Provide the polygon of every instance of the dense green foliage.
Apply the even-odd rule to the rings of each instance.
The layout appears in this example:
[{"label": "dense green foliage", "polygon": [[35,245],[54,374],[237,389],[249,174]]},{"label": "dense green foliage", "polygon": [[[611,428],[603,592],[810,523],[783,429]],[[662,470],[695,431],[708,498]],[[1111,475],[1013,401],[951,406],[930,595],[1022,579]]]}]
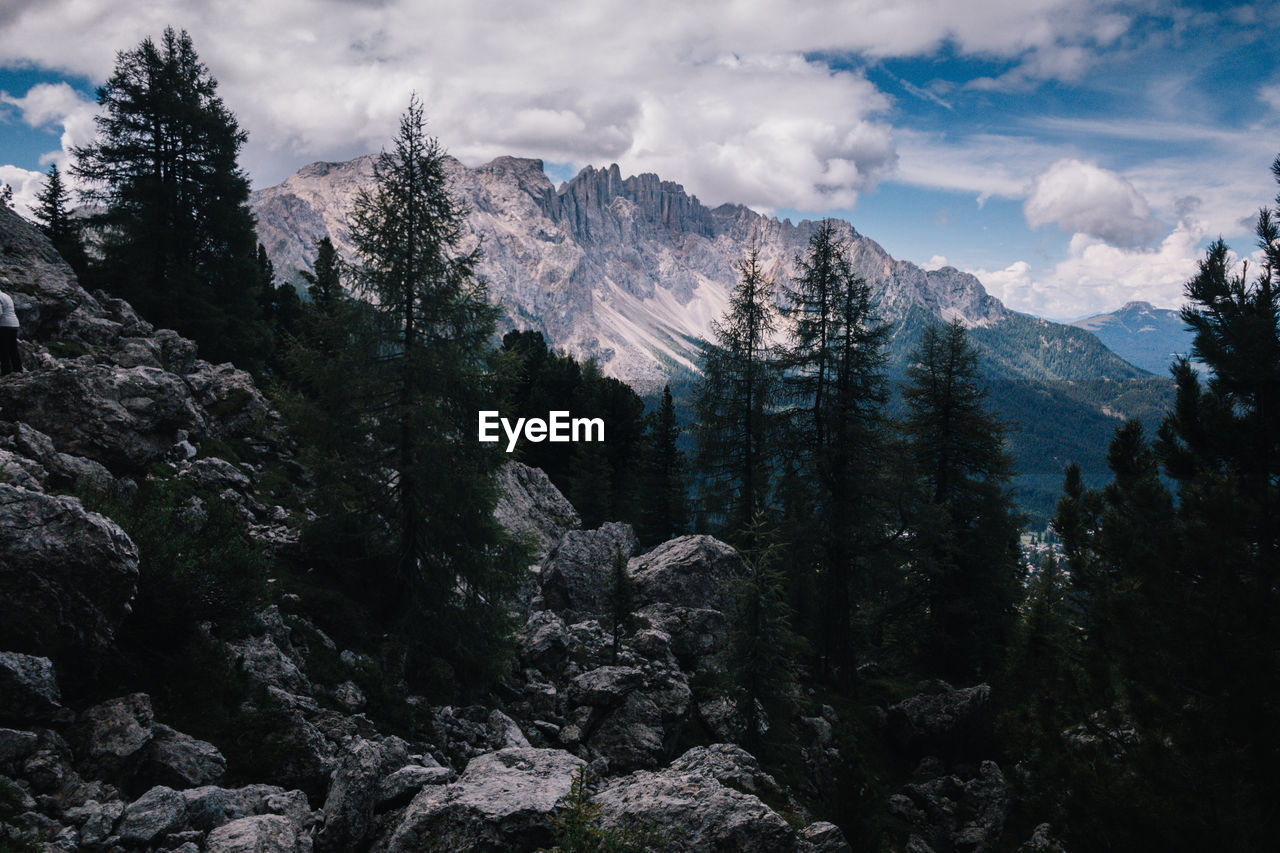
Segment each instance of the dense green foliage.
[{"label": "dense green foliage", "polygon": [[37,196],[37,206],[33,211],[33,217],[41,230],[59,253],[72,267],[78,275],[84,275],[87,269],[88,261],[81,238],[80,222],[72,216],[70,205],[70,193],[63,181],[58,165],[54,163],[50,167],[46,181]]},{"label": "dense green foliage", "polygon": [[648,416],[648,440],[642,471],[642,490],[644,497],[640,511],[637,532],[643,543],[657,544],[688,531],[687,478],[685,456],[680,447],[682,429],[679,425],[673,397],[669,384],[664,387],[657,409]]},{"label": "dense green foliage", "polygon": [[711,326],[715,339],[705,347],[701,366],[703,375],[696,395],[698,462],[707,479],[707,501],[724,521],[723,529],[731,539],[736,531],[744,529],[768,499],[772,411],[777,401],[779,373],[770,339],[777,322],[773,302],[774,283],[764,274],[757,249],[754,245],[739,265],[740,278],[730,298],[730,306],[725,316]]},{"label": "dense green foliage", "polygon": [[236,159],[247,137],[217,94],[216,82],[198,58],[189,35],[168,28],[158,44],[148,37],[134,50],[119,52],[113,74],[97,93],[102,112],[95,120],[98,135],[91,143],[74,149],[73,173],[85,183],[84,201],[99,212],[92,218],[99,261],[93,265],[90,280],[123,297],[154,325],[173,328],[198,342],[205,357],[215,362],[233,359],[242,367],[260,371],[269,353],[272,340],[257,303],[256,244],[253,218],[248,207],[249,184]]},{"label": "dense green foliage", "polygon": [[998,669],[1012,628],[1014,606],[1020,595],[1019,536],[1021,519],[1013,512],[1009,483],[1013,465],[1003,446],[1004,428],[986,409],[976,350],[969,344],[964,327],[955,322],[927,330],[908,370],[910,382],[904,392],[909,411],[904,425],[913,459],[923,480],[924,494],[913,544],[915,559],[913,574],[921,588],[925,617],[923,652],[934,671],[948,679],[986,678]]},{"label": "dense green foliage", "polygon": [[[372,187],[358,195],[349,225],[357,260],[348,270],[354,289],[370,300],[359,305],[341,296],[330,246],[321,243],[311,307],[297,322],[300,334],[286,362],[297,424],[324,486],[317,494],[320,518],[308,531],[306,541],[334,575],[372,609],[404,643],[408,678],[443,690],[482,689],[506,668],[511,631],[503,599],[514,589],[523,554],[493,519],[494,475],[502,459],[499,451],[474,441],[475,412],[491,406],[498,389],[490,353],[496,315],[474,273],[478,252],[458,250],[465,209],[447,188],[442,148],[424,135],[422,109],[415,98],[403,117],[393,150],[376,160]],[[453,674],[460,669],[468,673],[464,686]]]},{"label": "dense green foliage", "polygon": [[642,472],[648,443],[643,401],[627,384],[603,374],[593,362],[581,364],[568,355],[551,351],[539,331],[512,331],[503,337],[502,351],[510,357],[512,378],[500,409],[506,418],[547,418],[550,411],[570,412],[574,417],[601,418],[606,425],[605,442],[581,443],[523,442],[518,449],[520,461],[543,470],[577,508],[585,525],[592,528],[608,520],[637,520],[641,513]]},{"label": "dense green foliage", "polygon": [[1263,209],[1256,226],[1263,262],[1251,277],[1247,266],[1234,271],[1225,243],[1213,243],[1188,287],[1183,317],[1195,333],[1193,354],[1209,369],[1206,384],[1185,359],[1173,366],[1178,396],[1152,444],[1139,421],[1131,421],[1115,432],[1108,458],[1113,480],[1102,489],[1086,489],[1077,468],[1069,469],[1054,526],[1062,539],[1066,572],[1046,565],[1027,604],[1022,648],[1010,663],[1015,694],[1005,723],[1033,759],[1033,793],[1045,809],[1056,812],[1072,849],[1264,849],[1273,843],[1278,826],[1273,805],[1280,788],[1280,746],[1273,727],[1280,704],[1276,509],[1280,504],[1280,426],[1275,406],[1280,386],[1280,314],[1276,298],[1280,253],[1275,210]]}]

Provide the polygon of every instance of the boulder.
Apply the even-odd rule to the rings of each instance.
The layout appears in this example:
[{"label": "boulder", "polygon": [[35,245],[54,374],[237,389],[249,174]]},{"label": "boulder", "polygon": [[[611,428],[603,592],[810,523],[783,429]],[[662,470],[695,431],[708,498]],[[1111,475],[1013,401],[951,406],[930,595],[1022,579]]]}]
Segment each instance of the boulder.
[{"label": "boulder", "polygon": [[132,694],[106,701],[82,712],[76,725],[73,734],[81,767],[88,775],[121,783],[132,778],[141,766],[154,734],[154,714],[149,696],[145,694]]},{"label": "boulder", "polygon": [[432,767],[415,764],[411,764],[399,769],[380,780],[375,801],[375,811],[384,811],[405,806],[414,798],[421,789],[429,785],[442,785],[456,781],[457,775],[452,769],[439,766]]},{"label": "boulder", "polygon": [[112,833],[117,822],[124,812],[125,804],[118,801],[108,801],[104,803],[94,800],[89,800],[82,805],[68,809],[64,813],[63,817],[79,828],[81,845],[90,846],[102,844]]},{"label": "boulder", "polygon": [[669,649],[685,670],[696,670],[706,665],[724,648],[727,634],[728,618],[723,611],[705,608],[696,608],[667,603],[656,603],[637,610],[636,617],[669,636]]},{"label": "boulder", "polygon": [[800,850],[800,839],[786,821],[757,797],[724,784],[705,768],[683,770],[670,768],[655,772],[642,770],[609,782],[591,801],[600,807],[602,825],[657,837],[660,848],[698,853],[720,851],[756,851],[770,853]]},{"label": "boulder", "polygon": [[36,751],[39,743],[39,737],[33,732],[4,728],[0,728],[0,765],[21,761]]},{"label": "boulder", "polygon": [[983,761],[975,774],[966,776],[959,773],[943,773],[937,760],[925,760],[917,771],[916,777],[928,777],[904,786],[902,792],[889,798],[889,812],[910,824],[924,844],[935,850],[957,849],[978,853],[999,849],[1011,801],[1009,788],[997,764],[991,761]]},{"label": "boulder", "polygon": [[336,764],[322,811],[322,826],[316,838],[316,848],[321,851],[342,851],[357,848],[371,829],[379,789],[379,780],[383,772],[383,752],[378,743],[357,736],[347,743]]},{"label": "boulder", "polygon": [[413,799],[385,844],[386,853],[415,853],[432,847],[457,850],[490,851],[528,850],[553,843],[549,817],[569,792],[574,775],[586,762],[562,750],[515,748],[482,755],[471,761],[455,784],[426,787]]},{"label": "boulder", "polygon": [[920,693],[890,707],[887,720],[889,736],[898,746],[906,750],[920,752],[953,753],[964,748],[966,740],[980,736],[988,723],[986,711],[989,703],[991,687],[985,684],[957,689],[942,681],[922,683]]},{"label": "boulder", "polygon": [[227,766],[225,759],[217,748],[211,744],[197,739],[159,723],[153,727],[153,736],[146,749],[139,775],[149,782],[169,786],[179,790],[219,783],[225,774]]},{"label": "boulder", "polygon": [[59,687],[52,662],[46,658],[10,652],[0,652],[0,720],[26,722],[52,720],[64,714]]},{"label": "boulder", "polygon": [[299,853],[311,849],[311,845],[300,838],[297,830],[286,818],[276,815],[262,815],[236,819],[209,832],[205,847],[206,853]]},{"label": "boulder", "polygon": [[533,544],[535,561],[540,561],[555,547],[566,532],[580,527],[581,521],[578,513],[542,470],[517,462],[509,462],[500,470],[497,480],[499,498],[494,510],[494,516],[508,533],[518,537],[528,537]]},{"label": "boulder", "polygon": [[560,616],[550,610],[540,610],[531,613],[517,638],[517,647],[520,658],[523,664],[549,674],[557,671],[567,658],[570,640],[566,624]]},{"label": "boulder", "polygon": [[96,303],[77,283],[73,271],[43,234],[9,208],[0,206],[0,268],[0,280],[4,281],[3,289],[12,297],[25,334],[42,340],[56,334],[63,321],[81,305]]},{"label": "boulder", "polygon": [[822,820],[808,825],[799,831],[800,836],[805,843],[807,853],[853,853],[852,849],[842,831],[834,824]]},{"label": "boulder", "polygon": [[276,438],[279,430],[279,417],[256,386],[251,375],[229,363],[214,365],[198,360],[192,368],[181,377],[192,396],[207,417],[208,435],[223,439],[251,436],[262,438]]},{"label": "boulder", "polygon": [[707,535],[686,535],[667,541],[648,552],[629,561],[628,570],[635,583],[637,601],[642,605],[665,603],[691,608],[727,611],[733,604],[733,583],[745,574],[745,565],[737,551],[725,543]]},{"label": "boulder", "polygon": [[179,793],[168,787],[155,786],[125,808],[116,831],[122,842],[140,845],[150,844],[166,834],[182,827],[186,814],[185,801]]},{"label": "boulder", "polygon": [[100,650],[108,646],[120,621],[125,617],[138,582],[138,548],[113,521],[85,509],[76,498],[48,495],[0,483],[0,581],[0,643],[30,651]]},{"label": "boulder", "polygon": [[1067,853],[1066,849],[1058,839],[1053,834],[1051,825],[1047,823],[1042,823],[1035,828],[1031,837],[1019,847],[1017,853]]},{"label": "boulder", "polygon": [[277,786],[257,784],[235,789],[206,786],[180,791],[186,807],[187,822],[192,828],[207,831],[244,817],[269,814],[285,816],[294,826],[304,829],[312,825],[313,817],[306,795],[300,790],[287,791]]},{"label": "boulder", "polygon": [[206,417],[182,379],[157,367],[122,368],[109,365],[61,362],[49,369],[16,374],[0,384],[0,409],[11,419],[23,421],[51,437],[60,451],[92,458],[117,473],[142,473],[150,463],[161,460],[174,443],[179,430],[202,434],[208,427]]},{"label": "boulder", "polygon": [[583,673],[575,677],[570,685],[568,696],[571,705],[588,705],[598,707],[613,707],[622,703],[628,695],[638,688],[644,681],[644,674],[639,668],[624,666],[602,666]]},{"label": "boulder", "polygon": [[639,545],[631,525],[619,522],[609,522],[592,531],[571,530],[564,534],[558,545],[544,561],[541,576],[541,591],[546,607],[555,611],[580,616],[598,615],[606,612],[609,576],[616,547],[621,549],[625,559],[634,553]]}]

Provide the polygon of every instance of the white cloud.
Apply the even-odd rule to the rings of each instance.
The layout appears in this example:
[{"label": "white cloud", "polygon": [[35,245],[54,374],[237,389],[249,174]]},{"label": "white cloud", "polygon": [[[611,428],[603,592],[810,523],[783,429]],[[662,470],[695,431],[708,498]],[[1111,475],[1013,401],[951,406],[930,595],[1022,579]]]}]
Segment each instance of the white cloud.
[{"label": "white cloud", "polygon": [[1074,74],[1105,30],[1090,5],[1072,0],[992,0],[971,4],[940,4],[933,0],[824,0],[805,4],[776,0],[729,4],[616,0],[479,0],[466,6],[399,0],[354,3],[337,0],[234,0],[205,4],[164,0],[141,6],[124,0],[50,0],[9,8],[0,31],[0,65],[30,64],[105,80],[117,52],[172,24],[190,31],[200,55],[221,83],[221,94],[251,134],[243,162],[260,184],[280,180],[308,158],[342,159],[384,146],[412,90],[418,91],[427,106],[429,128],[451,152],[472,164],[502,153],[534,156],[578,166],[616,161],[628,172],[651,170],[680,181],[709,203],[740,201],[762,208],[846,208],[894,166],[896,154],[886,98],[858,72],[835,71],[815,55],[855,55],[869,58],[921,55],[949,42],[959,53],[1028,60],[1044,75]]},{"label": "white cloud", "polygon": [[1116,173],[1075,159],[1062,159],[1034,178],[1023,208],[1027,223],[1034,228],[1053,223],[1068,233],[1083,233],[1115,245],[1132,247],[1147,243],[1159,234],[1161,228],[1151,215],[1149,204],[1130,181]]},{"label": "white cloud", "polygon": [[948,260],[944,255],[934,254],[923,267],[929,270],[936,270],[948,265]]},{"label": "white cloud", "polygon": [[1117,247],[1084,233],[1075,233],[1070,242],[1068,256],[1047,269],[1038,271],[1025,261],[1018,261],[1001,270],[971,270],[991,293],[1015,310],[1062,320],[1113,310],[1132,300],[1148,301],[1159,307],[1176,308],[1183,303],[1183,286],[1195,273],[1202,253],[1198,247],[1206,234],[1202,223],[1188,215],[1153,249],[1136,249]]},{"label": "white cloud", "polygon": [[60,149],[43,154],[40,159],[41,164],[56,163],[65,170],[71,147],[90,142],[95,134],[94,117],[98,109],[94,102],[85,99],[69,85],[65,82],[54,84],[36,84],[20,97],[7,92],[0,92],[0,102],[16,110],[22,121],[29,126],[38,128],[56,125],[61,126]]},{"label": "white cloud", "polygon": [[9,165],[0,165],[0,184],[13,187],[13,207],[19,214],[29,217],[36,204],[36,198],[43,185],[45,177],[43,173],[32,171]]}]

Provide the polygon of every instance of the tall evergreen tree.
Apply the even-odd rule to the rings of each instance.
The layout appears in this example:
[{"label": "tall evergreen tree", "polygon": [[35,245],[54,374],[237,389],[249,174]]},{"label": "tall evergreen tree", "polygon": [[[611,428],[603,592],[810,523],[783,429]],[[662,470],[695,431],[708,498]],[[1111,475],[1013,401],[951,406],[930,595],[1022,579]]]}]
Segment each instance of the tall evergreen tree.
[{"label": "tall evergreen tree", "polygon": [[678,424],[670,385],[665,385],[658,409],[649,419],[649,440],[645,463],[645,473],[640,514],[642,538],[647,542],[657,544],[685,532],[688,526],[686,496],[684,455],[677,445],[681,431]]},{"label": "tall evergreen tree", "polygon": [[794,680],[794,661],[799,650],[791,626],[792,613],[787,601],[786,581],[776,567],[782,551],[777,531],[769,527],[759,512],[742,535],[744,546],[742,554],[749,572],[739,585],[729,635],[729,668],[739,689],[738,707],[745,723],[745,746],[758,754],[767,727],[778,741],[779,730],[785,727],[788,714],[787,696]]},{"label": "tall evergreen tree", "polygon": [[188,33],[167,28],[158,44],[147,38],[135,49],[118,53],[114,72],[97,94],[102,113],[95,120],[98,135],[90,144],[75,148],[72,171],[84,184],[83,200],[104,210],[93,219],[102,256],[96,272],[102,285],[129,300],[151,323],[176,329],[197,341],[204,356],[214,361],[232,359],[251,369],[261,368],[270,347],[270,337],[257,304],[256,245],[247,178],[236,162],[247,136],[217,94],[217,83],[198,58]]},{"label": "tall evergreen tree", "polygon": [[343,296],[339,270],[340,261],[330,237],[326,235],[318,240],[316,247],[317,252],[312,271],[302,271],[301,275],[308,285],[308,296],[312,303],[323,310],[338,302]]},{"label": "tall evergreen tree", "polygon": [[42,232],[47,236],[54,247],[79,275],[84,275],[87,263],[87,258],[81,241],[79,223],[70,214],[70,193],[63,181],[58,165],[54,163],[50,167],[45,183],[37,196],[37,206],[32,213]]},{"label": "tall evergreen tree", "polygon": [[868,563],[882,546],[889,520],[882,481],[888,444],[884,408],[888,396],[883,373],[888,327],[875,319],[869,285],[852,270],[847,247],[838,237],[834,221],[826,220],[812,235],[807,253],[795,259],[799,274],[788,291],[792,338],[783,358],[785,398],[792,404],[787,443],[795,458],[795,473],[806,486],[814,510],[802,528],[820,602],[812,630],[827,672],[835,673],[851,650],[853,611],[858,585],[867,585]]},{"label": "tall evergreen tree", "polygon": [[739,280],[731,296],[727,314],[711,326],[715,339],[703,350],[702,373],[697,392],[696,406],[699,417],[697,436],[699,465],[709,476],[712,507],[723,520],[722,527],[731,538],[748,527],[756,512],[765,505],[770,485],[770,422],[778,395],[778,372],[771,339],[776,323],[772,300],[774,284],[761,267],[758,246],[754,245],[739,265]]},{"label": "tall evergreen tree", "polygon": [[1012,463],[1003,446],[1004,427],[985,407],[976,354],[961,323],[954,321],[946,326],[927,329],[908,369],[909,383],[904,392],[909,411],[905,427],[925,486],[926,506],[918,534],[919,580],[924,585],[927,613],[923,647],[931,667],[950,678],[969,678],[993,672],[1011,636],[1020,589],[1019,547],[1020,519],[1014,508],[1011,487]]},{"label": "tall evergreen tree", "polygon": [[383,333],[381,356],[366,382],[374,388],[377,405],[365,413],[382,454],[356,475],[380,478],[390,499],[385,516],[394,550],[392,584],[401,594],[401,625],[430,657],[483,672],[497,663],[507,638],[504,598],[515,582],[519,555],[493,519],[494,475],[501,460],[496,450],[473,441],[475,412],[487,406],[493,391],[488,361],[497,313],[474,273],[480,250],[460,249],[466,208],[448,189],[444,153],[437,141],[424,135],[422,106],[415,96],[401,120],[393,150],[375,160],[372,185],[358,194],[348,223],[357,261],[350,269],[356,291],[371,298]]}]

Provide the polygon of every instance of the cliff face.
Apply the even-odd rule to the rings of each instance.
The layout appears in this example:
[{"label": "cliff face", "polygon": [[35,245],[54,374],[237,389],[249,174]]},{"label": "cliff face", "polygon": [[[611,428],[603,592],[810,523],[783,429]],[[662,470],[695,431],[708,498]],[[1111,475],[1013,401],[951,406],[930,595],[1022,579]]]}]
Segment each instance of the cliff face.
[{"label": "cliff face", "polygon": [[[469,204],[468,242],[482,241],[485,255],[480,270],[513,325],[541,330],[553,344],[583,358],[596,357],[610,374],[642,385],[661,379],[674,367],[694,368],[698,341],[711,338],[711,323],[723,313],[737,276],[736,265],[751,244],[758,244],[767,272],[779,282],[789,281],[797,254],[804,252],[816,223],[780,221],[735,204],[709,209],[678,185],[651,174],[623,177],[618,167],[587,168],[557,189],[545,175],[541,161],[504,157],[473,169],[451,160],[452,189]],[[357,190],[371,179],[372,156],[341,163],[312,163],[278,186],[255,192],[252,200],[261,237],[279,271],[286,275],[310,267],[318,238],[328,234],[346,257],[351,251],[345,224]],[[985,292],[977,278],[949,267],[932,272],[893,258],[846,222],[838,223],[840,237],[848,242],[856,271],[872,284],[884,319],[899,322],[919,311],[928,318],[986,327],[1019,318]]]}]

